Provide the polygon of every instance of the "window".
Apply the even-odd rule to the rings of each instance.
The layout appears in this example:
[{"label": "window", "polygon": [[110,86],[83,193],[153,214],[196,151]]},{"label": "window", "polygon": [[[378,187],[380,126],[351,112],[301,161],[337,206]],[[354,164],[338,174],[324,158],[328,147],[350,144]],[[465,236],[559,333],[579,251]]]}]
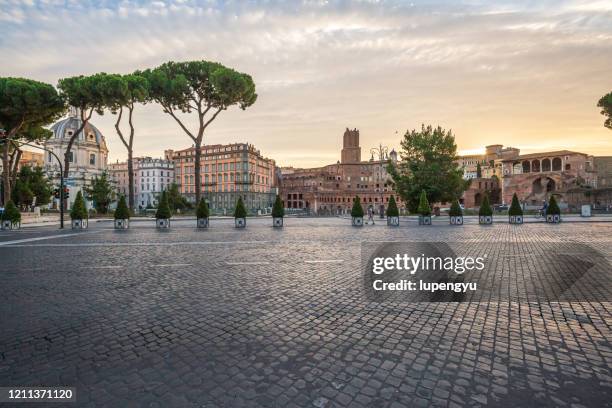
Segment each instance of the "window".
[{"label": "window", "polygon": [[91,165],[95,165],[96,163],[96,158],[95,154],[90,154],[89,159],[90,166]]},{"label": "window", "polygon": [[75,162],[74,157],[74,152],[70,151],[69,154],[69,162],[71,163]]},{"label": "window", "polygon": [[48,162],[52,162],[52,155],[49,151],[48,156]]}]

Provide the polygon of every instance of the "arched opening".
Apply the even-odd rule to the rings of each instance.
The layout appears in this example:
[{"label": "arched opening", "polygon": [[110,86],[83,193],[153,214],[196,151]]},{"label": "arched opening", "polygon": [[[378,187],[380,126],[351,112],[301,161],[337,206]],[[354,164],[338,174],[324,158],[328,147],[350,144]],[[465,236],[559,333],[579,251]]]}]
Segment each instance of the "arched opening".
[{"label": "arched opening", "polygon": [[539,178],[535,180],[532,184],[532,193],[536,194],[549,193],[555,191],[556,185],[555,181],[552,179],[547,177],[545,178]]},{"label": "arched opening", "polygon": [[476,193],[474,197],[474,200],[475,206],[480,206],[482,201],[482,194],[480,193]]},{"label": "arched opening", "polygon": [[531,165],[529,161],[523,161],[522,164],[522,172],[525,173],[530,173]]},{"label": "arched opening", "polygon": [[562,162],[560,158],[557,157],[552,160],[552,171],[561,171],[562,167]]},{"label": "arched opening", "polygon": [[565,169],[566,171],[571,170],[571,166],[569,163],[565,165]]},{"label": "arched opening", "polygon": [[547,158],[542,160],[542,172],[550,172],[551,170],[551,163],[550,159]]},{"label": "arched opening", "polygon": [[540,161],[536,159],[532,161],[532,172],[540,172]]}]

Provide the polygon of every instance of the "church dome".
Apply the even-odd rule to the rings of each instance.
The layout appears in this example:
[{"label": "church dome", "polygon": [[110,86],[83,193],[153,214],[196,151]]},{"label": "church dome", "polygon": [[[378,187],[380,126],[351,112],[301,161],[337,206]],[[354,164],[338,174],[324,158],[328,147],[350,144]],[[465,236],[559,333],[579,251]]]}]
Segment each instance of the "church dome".
[{"label": "church dome", "polygon": [[[67,118],[60,120],[50,127],[53,134],[53,139],[69,139],[77,130],[81,125],[81,119],[73,115],[72,115]],[[94,143],[101,147],[106,148],[106,145],[104,137],[100,131],[90,122],[88,122],[81,133],[75,141],[76,144],[86,142]]]}]

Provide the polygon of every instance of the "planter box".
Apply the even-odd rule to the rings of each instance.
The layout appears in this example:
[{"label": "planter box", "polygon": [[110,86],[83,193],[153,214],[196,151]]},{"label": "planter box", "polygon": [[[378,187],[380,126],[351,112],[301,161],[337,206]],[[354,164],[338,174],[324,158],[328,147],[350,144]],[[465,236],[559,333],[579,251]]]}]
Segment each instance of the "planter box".
[{"label": "planter box", "polygon": [[170,219],[156,219],[156,227],[160,229],[169,229],[170,227]]},{"label": "planter box", "polygon": [[273,217],[273,227],[278,228],[284,227],[283,226],[283,217]]},{"label": "planter box", "polygon": [[355,226],[363,226],[363,217],[352,217],[352,225]]},{"label": "planter box", "polygon": [[546,222],[549,223],[560,223],[561,221],[561,216],[558,214],[547,214],[546,218]]},{"label": "planter box", "polygon": [[238,228],[245,228],[246,226],[246,218],[235,218],[235,227]]},{"label": "planter box", "polygon": [[128,229],[129,227],[129,219],[115,219],[114,222],[114,228],[117,229]]},{"label": "planter box", "polygon": [[431,216],[424,216],[420,215],[418,219],[419,223],[419,225],[430,225],[432,224],[432,220]]},{"label": "planter box", "polygon": [[87,229],[88,225],[88,220],[86,219],[75,219],[71,220],[71,225],[72,229]]},{"label": "planter box", "polygon": [[479,216],[479,224],[485,225],[489,225],[492,224],[492,216],[488,216],[489,215],[485,216]]},{"label": "planter box", "polygon": [[209,218],[207,217],[205,218],[197,218],[197,228],[208,228],[209,226]]},{"label": "planter box", "polygon": [[397,216],[388,216],[387,219],[387,225],[390,226],[399,226],[399,217]]},{"label": "planter box", "polygon": [[9,220],[3,220],[1,224],[1,229],[4,230],[13,230],[20,229],[21,222],[13,222]]},{"label": "planter box", "polygon": [[450,219],[450,224],[453,225],[463,225],[463,216],[451,216]]},{"label": "planter box", "polygon": [[509,223],[512,224],[522,224],[523,222],[523,216],[521,215],[518,215],[514,216],[509,216]]}]

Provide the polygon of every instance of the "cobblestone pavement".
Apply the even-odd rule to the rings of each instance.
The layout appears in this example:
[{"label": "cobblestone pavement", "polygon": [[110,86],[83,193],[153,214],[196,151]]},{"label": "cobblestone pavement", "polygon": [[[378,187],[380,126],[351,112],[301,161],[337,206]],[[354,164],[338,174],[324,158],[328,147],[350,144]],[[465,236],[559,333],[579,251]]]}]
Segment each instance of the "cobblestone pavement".
[{"label": "cobblestone pavement", "polygon": [[[373,302],[364,297],[360,260],[360,241],[433,241],[470,244],[478,251],[513,245],[512,271],[518,276],[545,268],[533,255],[541,244],[587,245],[609,261],[612,257],[612,223],[527,224],[515,227],[507,224],[417,227],[414,221],[395,229],[380,225],[351,228],[347,219],[286,219],[284,230],[271,229],[271,219],[251,219],[246,230],[233,229],[231,220],[213,220],[210,230],[194,230],[192,221],[175,221],[170,231],[155,231],[152,221],[135,222],[129,231],[112,231],[110,222],[92,223],[84,233],[42,228],[0,234],[0,386],[76,386],[78,406],[133,407],[452,407],[471,406],[518,407],[612,407],[612,301],[539,302],[510,297],[500,302]],[[609,294],[610,267],[606,279],[602,291]]]}]

